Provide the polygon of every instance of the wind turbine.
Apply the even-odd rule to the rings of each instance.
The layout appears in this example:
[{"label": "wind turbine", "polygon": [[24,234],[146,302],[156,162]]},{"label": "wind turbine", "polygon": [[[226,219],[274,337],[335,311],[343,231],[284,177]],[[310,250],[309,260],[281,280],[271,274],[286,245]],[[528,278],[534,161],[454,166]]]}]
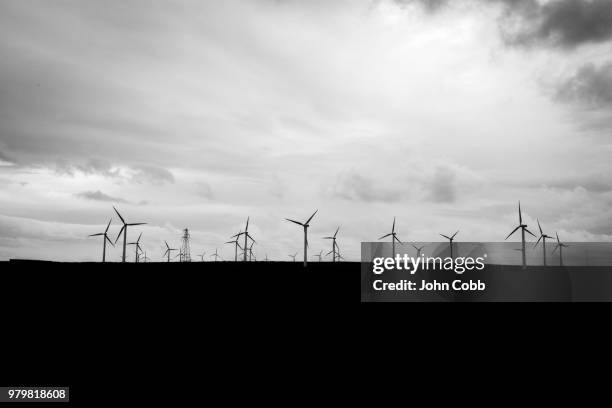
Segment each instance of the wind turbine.
[{"label": "wind turbine", "polygon": [[458,231],[450,237],[446,236],[448,235],[439,234],[443,237],[449,240],[450,250],[450,257],[453,262],[454,262],[453,253],[453,242],[455,237],[458,233],[460,231]]},{"label": "wind turbine", "polygon": [[287,255],[293,259],[293,263],[294,261],[295,263],[296,257],[298,253],[297,254],[297,251],[295,255]]},{"label": "wind turbine", "polygon": [[422,252],[423,248],[424,248],[428,245],[424,245],[420,247],[414,246],[416,245],[412,244],[412,247],[416,249],[417,253],[417,257],[419,257]]},{"label": "wind turbine", "polygon": [[201,262],[204,262],[204,257],[206,253],[207,252],[203,252],[201,255],[197,255],[201,258]]},{"label": "wind turbine", "polygon": [[248,249],[249,253],[249,262],[251,262],[254,257],[252,249],[254,244],[255,244],[255,241],[253,241]]},{"label": "wind turbine", "polygon": [[244,252],[243,261],[246,262],[247,260],[247,252],[246,247],[247,249],[248,245],[247,239],[251,239],[254,243],[255,241],[252,237],[248,232],[248,229],[250,218],[249,216],[247,219],[245,230],[244,232],[240,232],[234,236],[232,238],[236,237],[236,241],[241,235],[244,235]]},{"label": "wind turbine", "polygon": [[396,241],[401,244],[403,243],[397,237],[397,235],[395,231],[395,226],[396,218],[394,217],[392,229],[391,233],[385,235],[379,238],[379,240],[391,236],[392,246],[392,256],[394,259],[395,255],[395,241]]},{"label": "wind turbine", "polygon": [[217,262],[217,259],[221,257],[218,254],[218,249],[216,249],[214,254],[213,254],[210,256],[215,258],[215,262]]},{"label": "wind turbine", "polygon": [[558,248],[559,250],[560,267],[561,266],[563,266],[562,249],[565,247],[569,247],[569,245],[562,243],[559,239],[558,233],[556,233],[557,244],[556,245],[553,251],[553,254]]},{"label": "wind turbine", "polygon": [[554,238],[543,233],[541,226],[538,219],[537,221],[540,233],[540,236],[534,246],[534,250],[537,246],[541,239],[542,240],[543,248],[543,265],[545,266],[547,265],[546,260],[546,239],[554,239]]},{"label": "wind turbine", "polygon": [[146,252],[145,250],[143,259],[146,264],[147,262],[151,259],[147,257]]},{"label": "wind turbine", "polygon": [[522,260],[523,268],[527,267],[526,266],[526,262],[525,241],[525,232],[526,232],[530,234],[535,237],[537,237],[527,229],[527,225],[523,224],[521,208],[520,204],[520,200],[519,202],[519,225],[507,236],[505,240],[506,240],[512,235],[519,229],[521,229],[522,249]]},{"label": "wind turbine", "polygon": [[270,261],[269,260],[266,252],[264,261],[266,262]]},{"label": "wind turbine", "polygon": [[166,247],[166,251],[165,251],[163,256],[166,256],[167,254],[167,262],[169,263],[170,261],[171,251],[175,251],[179,249],[170,248],[167,242],[165,241],[164,240]]},{"label": "wind turbine", "polygon": [[[323,239],[328,239],[332,240],[332,249],[331,253],[333,253],[333,255],[332,262],[336,262],[336,246],[337,248],[336,239],[340,227],[339,226],[333,236],[324,237]],[[321,261],[320,257],[319,259],[319,263]]]},{"label": "wind turbine", "polygon": [[307,250],[308,246],[307,231],[310,222],[319,210],[316,210],[305,223],[302,223],[294,220],[288,219],[286,217],[286,220],[296,224],[302,226],[304,231],[304,267],[308,266],[307,265]]},{"label": "wind turbine", "polygon": [[322,254],[323,250],[321,250],[319,254],[316,254],[313,256],[318,257],[318,262],[321,262],[322,260]]},{"label": "wind turbine", "polygon": [[238,256],[238,248],[243,249],[240,245],[239,242],[239,237],[244,233],[240,232],[239,233],[231,237],[231,238],[235,238],[234,241],[229,241],[224,244],[234,244],[235,246],[235,262],[237,262]]},{"label": "wind turbine", "polygon": [[139,251],[143,252],[142,251],[142,249],[139,243],[142,235],[142,233],[141,232],[136,242],[128,243],[128,245],[135,245],[136,247],[135,253],[136,251],[135,259],[135,263],[138,263],[139,261]]},{"label": "wind turbine", "polygon": [[122,262],[125,263],[126,256],[127,232],[127,227],[129,226],[133,226],[144,225],[147,223],[126,223],[124,219],[120,214],[117,209],[113,206],[113,208],[121,220],[123,224],[123,225],[116,239],[115,243],[116,243],[121,235],[122,231],[123,233],[123,243]]},{"label": "wind turbine", "polygon": [[107,233],[109,228],[112,221],[112,218],[111,218],[104,232],[95,234],[89,235],[89,237],[99,236],[103,236],[104,237],[103,242],[103,253],[102,260],[103,264],[105,262],[106,252],[106,244],[107,240],[114,248],[114,243],[109,239]]}]

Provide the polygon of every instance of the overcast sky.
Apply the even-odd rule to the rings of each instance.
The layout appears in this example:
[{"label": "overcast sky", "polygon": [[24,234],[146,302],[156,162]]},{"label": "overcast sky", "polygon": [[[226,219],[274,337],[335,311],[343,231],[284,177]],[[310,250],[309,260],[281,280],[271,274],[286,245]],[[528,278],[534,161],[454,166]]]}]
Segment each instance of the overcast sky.
[{"label": "overcast sky", "polygon": [[[131,241],[142,231],[144,248],[151,259],[161,259],[163,239],[178,248],[182,227],[192,231],[192,254],[219,250],[227,260],[233,258],[233,247],[223,244],[250,219],[257,255],[287,261],[289,253],[301,252],[302,231],[283,218],[305,219],[318,208],[310,229],[311,252],[331,249],[328,241],[319,240],[340,225],[339,244],[346,259],[358,260],[360,241],[372,241],[389,232],[394,215],[400,240],[409,241],[438,240],[438,234],[462,230],[457,238],[464,241],[502,241],[517,223],[516,204],[520,198],[528,224],[535,229],[536,216],[548,234],[558,232],[565,241],[607,241],[612,240],[612,0],[304,1],[0,0],[0,258],[40,258],[58,260],[98,260],[102,240],[84,237],[101,231],[112,216],[111,234],[114,240],[120,227],[111,207],[115,204],[129,222],[148,222],[147,226],[129,231]],[[119,248],[110,250],[110,260],[119,260]]]}]

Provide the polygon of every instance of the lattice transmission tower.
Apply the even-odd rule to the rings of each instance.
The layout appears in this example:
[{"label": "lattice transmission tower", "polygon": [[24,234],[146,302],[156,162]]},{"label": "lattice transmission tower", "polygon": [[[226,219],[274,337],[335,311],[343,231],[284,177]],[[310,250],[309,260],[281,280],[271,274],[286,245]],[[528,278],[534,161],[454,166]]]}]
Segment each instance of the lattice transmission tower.
[{"label": "lattice transmission tower", "polygon": [[188,229],[184,229],[182,238],[181,255],[181,262],[191,262],[190,249],[190,235]]}]

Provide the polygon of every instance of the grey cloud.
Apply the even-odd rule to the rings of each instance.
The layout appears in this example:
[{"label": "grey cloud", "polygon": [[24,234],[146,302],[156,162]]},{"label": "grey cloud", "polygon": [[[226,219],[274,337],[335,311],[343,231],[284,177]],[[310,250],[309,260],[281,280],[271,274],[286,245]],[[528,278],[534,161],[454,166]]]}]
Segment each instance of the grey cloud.
[{"label": "grey cloud", "polygon": [[383,187],[377,182],[354,172],[352,172],[340,176],[333,190],[332,195],[344,199],[353,201],[374,202],[397,202],[402,196],[402,192]]},{"label": "grey cloud", "polygon": [[211,200],[215,197],[214,196],[212,189],[208,183],[204,182],[198,182],[196,186],[196,190],[198,195],[207,199]]},{"label": "grey cloud", "polygon": [[583,66],[573,75],[558,85],[556,92],[556,99],[563,102],[577,102],[593,108],[598,108],[612,106],[612,64],[610,62],[599,67],[593,64],[587,64]]},{"label": "grey cloud", "polygon": [[100,201],[110,202],[123,203],[127,203],[129,202],[123,199],[110,196],[106,194],[99,190],[95,191],[87,191],[75,194],[77,197],[89,200]]},{"label": "grey cloud", "polygon": [[[557,0],[542,4],[535,0],[463,0],[464,3],[499,4],[503,5],[504,11],[500,19],[500,28],[503,39],[508,44],[523,46],[544,45],[572,49],[584,44],[605,42],[612,39],[612,2],[608,0]],[[448,0],[404,0],[397,3],[420,3],[428,10],[432,12],[457,2],[452,2]]]},{"label": "grey cloud", "polygon": [[451,203],[455,201],[456,197],[455,174],[451,169],[444,167],[438,167],[435,172],[429,186],[430,190],[430,199],[435,202],[442,203]]},{"label": "grey cloud", "polygon": [[612,179],[603,174],[595,174],[578,178],[568,179],[549,182],[544,185],[547,187],[564,190],[574,190],[578,188],[582,188],[587,191],[593,193],[607,193],[612,191]]},{"label": "grey cloud", "polygon": [[166,169],[159,167],[152,166],[146,165],[132,167],[136,172],[131,179],[133,182],[140,183],[150,183],[154,184],[161,185],[165,183],[174,183],[175,179],[172,173]]},{"label": "grey cloud", "polygon": [[526,43],[547,43],[566,48],[574,48],[583,44],[603,42],[612,39],[612,2],[608,0],[562,0],[548,3],[535,9],[535,16],[525,15],[527,22],[533,22],[533,27],[525,32],[516,34],[512,40]]}]

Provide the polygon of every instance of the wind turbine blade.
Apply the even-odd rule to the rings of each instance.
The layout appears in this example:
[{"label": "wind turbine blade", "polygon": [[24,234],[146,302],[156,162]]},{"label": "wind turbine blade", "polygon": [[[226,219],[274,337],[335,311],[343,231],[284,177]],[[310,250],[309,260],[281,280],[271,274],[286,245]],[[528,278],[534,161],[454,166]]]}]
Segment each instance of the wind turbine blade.
[{"label": "wind turbine blade", "polygon": [[516,227],[505,239],[506,240],[520,228],[520,225]]},{"label": "wind turbine blade", "polygon": [[310,221],[311,221],[318,211],[318,209],[317,209],[306,222],[305,225],[308,225]]},{"label": "wind turbine blade", "polygon": [[126,224],[123,224],[122,228],[121,228],[117,237],[115,241],[116,244],[118,240],[122,233],[126,227]]},{"label": "wind turbine blade", "polygon": [[395,230],[396,217],[394,217],[392,228],[392,234]]},{"label": "wind turbine blade", "polygon": [[167,248],[170,249],[169,245],[168,245],[167,241],[164,241]]},{"label": "wind turbine blade", "polygon": [[334,239],[334,237],[324,237],[321,239]]},{"label": "wind turbine blade", "polygon": [[254,243],[256,243],[256,242],[252,237],[251,235],[247,233],[247,237]]},{"label": "wind turbine blade", "polygon": [[459,229],[451,238],[451,239],[455,239],[453,238],[459,233]]},{"label": "wind turbine blade", "polygon": [[111,224],[112,220],[112,217],[109,221],[109,222],[106,228],[105,233],[107,233]]},{"label": "wind turbine blade", "polygon": [[339,231],[340,227],[338,227],[334,235],[333,236],[335,239]]},{"label": "wind turbine blade", "polygon": [[390,233],[388,234],[387,234],[379,238],[380,239],[378,240],[383,239],[392,235],[394,234]]},{"label": "wind turbine blade", "polygon": [[250,221],[250,217],[248,217],[247,220],[245,230],[245,232],[248,231],[249,221]]},{"label": "wind turbine blade", "polygon": [[164,257],[168,254],[169,250],[168,249],[164,252],[163,257]]},{"label": "wind turbine blade", "polygon": [[134,226],[145,225],[148,223],[133,223],[129,224],[126,225],[130,226]]},{"label": "wind turbine blade", "polygon": [[142,236],[142,232],[141,232],[137,240],[137,242],[138,244]]},{"label": "wind turbine blade", "polygon": [[522,215],[520,201],[519,202],[519,224],[522,224]]},{"label": "wind turbine blade", "polygon": [[105,233],[99,233],[95,234],[89,235],[89,237],[100,236],[105,235]]},{"label": "wind turbine blade", "polygon": [[540,236],[536,242],[534,246],[535,249],[542,238],[544,236]]},{"label": "wind turbine blade", "polygon": [[294,220],[288,219],[286,217],[286,220],[299,225],[302,226],[303,226],[305,225],[300,222]]},{"label": "wind turbine blade", "polygon": [[537,222],[539,229],[541,235],[544,235],[540,224],[539,221],[539,219],[537,219]]},{"label": "wind turbine blade", "polygon": [[113,205],[113,208],[121,220],[124,225],[125,223],[125,221],[116,208]]},{"label": "wind turbine blade", "polygon": [[114,248],[115,244],[107,237],[109,236],[105,236],[105,238]]},{"label": "wind turbine blade", "polygon": [[239,232],[239,233],[232,236],[229,238],[237,238],[244,234],[244,232]]},{"label": "wind turbine blade", "polygon": [[398,237],[394,235],[394,239],[399,243],[403,245],[403,243],[398,239],[400,238],[396,238]]},{"label": "wind turbine blade", "polygon": [[330,251],[324,256],[326,256],[332,253],[333,251],[334,250]]},{"label": "wind turbine blade", "polygon": [[536,235],[531,232],[526,228],[525,227],[525,231],[532,235],[534,237],[536,237]]},{"label": "wind turbine blade", "polygon": [[559,245],[560,243],[560,242],[559,238],[558,233],[556,233],[556,238]]},{"label": "wind turbine blade", "polygon": [[438,234],[445,238],[449,240],[451,240],[451,238],[443,234]]},{"label": "wind turbine blade", "polygon": [[559,245],[555,245],[554,249],[553,249],[552,253],[555,253],[556,251],[559,247]]}]

